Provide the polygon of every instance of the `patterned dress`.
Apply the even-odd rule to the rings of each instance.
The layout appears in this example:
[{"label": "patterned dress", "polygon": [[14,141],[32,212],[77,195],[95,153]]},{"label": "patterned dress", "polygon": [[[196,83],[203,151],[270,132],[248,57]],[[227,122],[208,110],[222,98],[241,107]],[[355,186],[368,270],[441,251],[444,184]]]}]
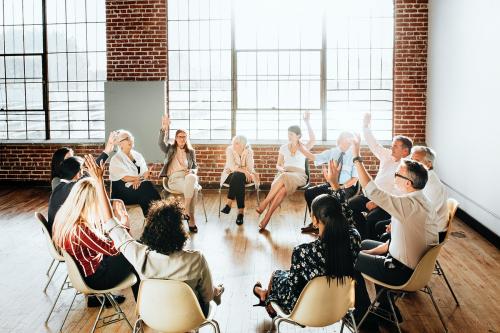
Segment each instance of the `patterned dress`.
[{"label": "patterned dress", "polygon": [[[290,313],[307,283],[316,276],[324,276],[326,263],[325,256],[325,248],[324,243],[320,238],[312,242],[299,245],[295,247],[292,254],[291,265],[290,270],[278,270],[274,272],[271,285],[271,290],[266,299],[266,305],[269,305],[270,301],[278,303],[283,310]],[[349,233],[351,248],[352,261],[354,262],[360,250],[361,237],[355,228],[352,218],[352,211],[346,206],[342,189],[331,194],[337,198],[342,204],[344,214],[350,224]]]}]

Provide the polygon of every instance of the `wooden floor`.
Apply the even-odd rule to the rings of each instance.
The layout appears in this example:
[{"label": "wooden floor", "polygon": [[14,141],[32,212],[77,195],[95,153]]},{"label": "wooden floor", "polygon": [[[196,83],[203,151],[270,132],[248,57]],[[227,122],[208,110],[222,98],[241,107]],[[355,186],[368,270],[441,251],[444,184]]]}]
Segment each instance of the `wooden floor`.
[{"label": "wooden floor", "polygon": [[[217,215],[218,197],[216,192],[205,191],[205,201],[209,222],[205,223],[200,208],[197,213],[199,233],[193,236],[188,246],[203,251],[209,263],[216,283],[223,282],[226,288],[215,318],[220,323],[221,332],[264,332],[268,330],[271,322],[263,308],[255,308],[251,306],[256,300],[251,291],[253,283],[258,280],[266,283],[272,271],[289,267],[291,251],[294,245],[313,240],[311,236],[300,234],[304,209],[304,204],[301,193],[297,193],[285,202],[270,223],[268,233],[262,234],[257,233],[257,217],[255,211],[255,196],[250,194],[244,226],[235,226],[236,208],[229,217],[225,215],[219,220]],[[42,290],[47,278],[45,272],[50,261],[42,235],[33,218],[34,211],[46,213],[49,194],[47,189],[29,189],[1,188],[0,193],[0,294],[2,298],[0,304],[0,332],[57,332],[72,296],[72,291],[64,291],[53,315],[46,326],[44,320],[65,274],[65,268],[61,269],[45,294]],[[475,232],[456,219],[451,237],[440,256],[440,261],[460,301],[460,306],[456,307],[451,295],[439,277],[433,277],[431,286],[451,332],[500,332],[500,252]],[[402,328],[404,332],[443,332],[442,327],[429,299],[424,293],[417,293],[406,297],[400,301],[399,305],[405,319]],[[97,313],[95,309],[87,309],[82,296],[78,296],[65,326],[64,332],[88,332]],[[284,324],[282,332],[340,332],[339,324],[325,329],[304,329]],[[135,319],[133,297],[128,289],[124,308],[132,323]],[[128,326],[119,323],[100,330],[102,332],[128,332]],[[200,332],[211,332],[210,328],[203,328]],[[388,332],[392,329],[382,328],[380,332]]]}]

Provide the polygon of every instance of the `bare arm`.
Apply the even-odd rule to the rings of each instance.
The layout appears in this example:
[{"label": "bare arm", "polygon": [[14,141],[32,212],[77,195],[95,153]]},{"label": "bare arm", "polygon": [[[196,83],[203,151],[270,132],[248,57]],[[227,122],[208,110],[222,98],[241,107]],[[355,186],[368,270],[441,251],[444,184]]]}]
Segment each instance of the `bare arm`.
[{"label": "bare arm", "polygon": [[161,127],[158,139],[158,144],[161,150],[165,153],[167,153],[168,147],[166,143],[166,140],[168,140],[169,131],[170,123],[170,119],[168,115],[169,114],[166,114],[162,116],[162,127]]},{"label": "bare arm", "polygon": [[85,165],[91,177],[97,181],[97,190],[100,204],[102,208],[103,218],[105,221],[114,218],[111,206],[104,184],[104,169],[102,161],[101,165],[97,165],[92,155],[85,155]]},{"label": "bare arm", "polygon": [[276,169],[279,171],[284,171],[284,156],[281,154],[279,154],[278,159],[276,166]]},{"label": "bare arm", "polygon": [[315,145],[316,141],[315,135],[313,130],[310,124],[310,114],[308,110],[304,115],[304,120],[306,124],[308,131],[309,136],[309,140],[305,145],[305,147],[309,150]]},{"label": "bare arm", "polygon": [[314,161],[316,157],[314,156],[316,155],[312,154],[299,140],[299,143],[298,148],[301,153],[307,158],[311,161]]}]

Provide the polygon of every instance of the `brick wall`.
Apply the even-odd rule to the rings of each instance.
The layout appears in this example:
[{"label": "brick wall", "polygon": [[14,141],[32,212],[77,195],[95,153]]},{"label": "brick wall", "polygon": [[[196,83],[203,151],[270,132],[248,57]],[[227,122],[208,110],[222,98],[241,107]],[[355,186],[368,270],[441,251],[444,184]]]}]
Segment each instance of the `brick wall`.
[{"label": "brick wall", "polygon": [[[106,2],[107,28],[107,60],[108,80],[113,81],[144,80],[165,80],[167,76],[166,21],[166,0],[143,0],[139,1],[109,0]],[[427,51],[428,0],[395,0],[394,88],[394,111],[393,124],[394,134],[404,134],[414,139],[417,144],[425,142]],[[51,153],[63,145],[45,144],[3,144],[0,148],[0,180],[26,180],[49,181]],[[200,166],[200,182],[205,185],[217,185],[223,167],[225,145],[195,145]],[[278,146],[268,145],[254,145],[257,172],[261,173],[262,182],[268,185],[274,177]],[[79,155],[90,152],[98,155],[103,145],[93,145],[71,145]],[[368,151],[362,150],[371,173],[375,173],[377,169],[376,160]],[[311,166],[311,182],[321,182],[321,170]],[[160,165],[153,165],[154,172],[158,174]],[[327,147],[317,146],[313,151],[321,151]]]}]

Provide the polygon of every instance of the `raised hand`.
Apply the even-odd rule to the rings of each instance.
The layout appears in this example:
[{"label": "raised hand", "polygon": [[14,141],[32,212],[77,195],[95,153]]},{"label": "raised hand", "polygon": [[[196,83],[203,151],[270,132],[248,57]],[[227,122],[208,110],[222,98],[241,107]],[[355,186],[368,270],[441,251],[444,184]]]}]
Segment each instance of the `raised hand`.
[{"label": "raised hand", "polygon": [[356,157],[360,156],[360,145],[361,139],[359,133],[354,133],[354,138],[353,136],[351,148],[353,153],[353,156]]},{"label": "raised hand", "polygon": [[164,131],[168,131],[171,123],[171,121],[168,114],[164,114],[162,117],[162,128]]},{"label": "raised hand", "polygon": [[89,173],[91,177],[95,178],[96,180],[101,181],[103,180],[104,170],[104,166],[103,161],[100,161],[100,165],[97,165],[92,155],[88,154],[89,155],[85,155],[85,159],[84,164],[88,173]]},{"label": "raised hand", "polygon": [[305,111],[304,116],[303,114],[303,119],[306,123],[309,122],[310,118],[310,111]]},{"label": "raised hand", "polygon": [[114,145],[118,144],[118,140],[117,138],[118,134],[117,131],[111,131],[108,137],[108,139],[106,143],[104,151],[109,155],[109,153],[113,150],[114,146]]},{"label": "raised hand", "polygon": [[323,167],[323,175],[326,181],[335,189],[337,189],[339,185],[338,182],[339,176],[342,166],[341,164],[337,164],[337,162],[333,160],[329,160],[328,167],[324,166]]},{"label": "raised hand", "polygon": [[127,227],[130,227],[129,218],[125,205],[123,201],[119,199],[113,199],[112,201],[111,199],[113,212],[115,216],[121,224]]},{"label": "raised hand", "polygon": [[363,127],[366,128],[370,127],[371,121],[371,113],[368,113],[368,112],[364,114],[363,121]]}]

